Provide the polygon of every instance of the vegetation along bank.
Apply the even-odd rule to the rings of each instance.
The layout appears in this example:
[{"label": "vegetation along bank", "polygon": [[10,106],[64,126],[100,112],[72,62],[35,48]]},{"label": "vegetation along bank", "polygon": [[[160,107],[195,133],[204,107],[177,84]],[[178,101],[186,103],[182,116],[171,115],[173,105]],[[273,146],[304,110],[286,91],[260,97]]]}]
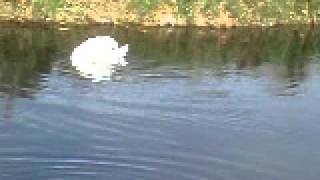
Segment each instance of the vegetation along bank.
[{"label": "vegetation along bank", "polygon": [[259,26],[270,26],[278,24],[318,24],[320,16],[320,0],[255,0],[157,0],[0,0],[0,21],[28,22],[52,23],[69,24],[103,24],[107,23],[118,24],[136,24],[146,26],[164,26],[168,25],[177,26],[224,26],[228,27],[233,26],[246,26],[250,25]]}]

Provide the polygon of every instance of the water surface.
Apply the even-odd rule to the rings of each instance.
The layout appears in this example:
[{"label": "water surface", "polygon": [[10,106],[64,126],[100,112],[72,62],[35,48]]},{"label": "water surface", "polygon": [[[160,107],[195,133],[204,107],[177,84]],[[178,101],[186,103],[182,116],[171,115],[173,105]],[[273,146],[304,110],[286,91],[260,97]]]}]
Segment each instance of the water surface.
[{"label": "water surface", "polygon": [[[258,179],[291,180],[316,180],[320,175],[319,169],[320,157],[318,138],[320,134],[319,111],[320,93],[320,32],[318,28],[299,27],[247,28],[224,30],[196,29],[149,29],[110,27],[76,27],[68,31],[60,31],[53,27],[23,27],[2,23],[0,34],[0,179],[181,179],[254,180]],[[87,38],[97,35],[110,35],[122,44],[129,43],[130,49],[127,59],[130,65],[118,70],[109,81],[94,83],[89,79],[81,77],[71,65],[69,59],[72,49]]]}]

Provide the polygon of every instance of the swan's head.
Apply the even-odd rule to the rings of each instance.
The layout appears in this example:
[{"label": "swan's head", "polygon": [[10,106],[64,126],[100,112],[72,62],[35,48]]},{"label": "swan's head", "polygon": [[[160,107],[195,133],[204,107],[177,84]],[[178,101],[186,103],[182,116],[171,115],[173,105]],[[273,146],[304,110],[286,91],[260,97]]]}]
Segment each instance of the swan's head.
[{"label": "swan's head", "polygon": [[126,60],[126,56],[128,51],[128,46],[127,44],[121,47],[119,47],[118,43],[112,38],[108,36],[98,36],[94,38],[90,38],[84,42],[74,49],[70,58],[73,66],[80,72],[80,74],[86,77],[90,77],[93,79],[99,79],[98,81],[105,79],[110,79],[112,73],[117,66],[124,66],[128,64]]}]

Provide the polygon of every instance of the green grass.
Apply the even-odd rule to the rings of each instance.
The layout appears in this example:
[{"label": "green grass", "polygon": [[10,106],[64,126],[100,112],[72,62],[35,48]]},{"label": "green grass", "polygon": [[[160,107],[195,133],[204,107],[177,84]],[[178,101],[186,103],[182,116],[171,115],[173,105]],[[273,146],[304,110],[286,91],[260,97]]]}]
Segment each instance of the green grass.
[{"label": "green grass", "polygon": [[65,0],[31,0],[31,3],[33,7],[38,11],[35,12],[39,14],[38,15],[46,16],[50,15],[54,15],[56,13],[57,9],[64,6]]}]

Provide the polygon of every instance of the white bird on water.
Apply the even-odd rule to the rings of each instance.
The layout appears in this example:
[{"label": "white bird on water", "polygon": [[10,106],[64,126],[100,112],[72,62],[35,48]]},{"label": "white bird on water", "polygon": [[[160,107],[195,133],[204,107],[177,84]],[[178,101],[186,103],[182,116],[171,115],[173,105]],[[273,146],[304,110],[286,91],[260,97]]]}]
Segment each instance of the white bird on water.
[{"label": "white bird on water", "polygon": [[112,38],[108,36],[99,36],[92,38],[90,38],[83,42],[77,47],[73,51],[70,58],[72,65],[79,71],[82,76],[91,78],[93,82],[98,82],[102,80],[106,80],[110,79],[112,74],[117,66],[125,66],[128,64],[125,58],[127,54],[128,50],[128,44],[127,44],[119,48],[118,42]]}]

